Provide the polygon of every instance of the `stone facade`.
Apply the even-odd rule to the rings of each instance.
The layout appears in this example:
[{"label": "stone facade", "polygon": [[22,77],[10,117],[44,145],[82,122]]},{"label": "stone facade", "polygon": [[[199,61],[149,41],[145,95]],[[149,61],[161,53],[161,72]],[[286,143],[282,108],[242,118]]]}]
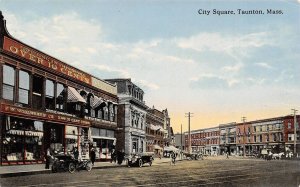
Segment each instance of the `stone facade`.
[{"label": "stone facade", "polygon": [[132,79],[109,79],[105,81],[112,83],[117,84],[118,90],[119,103],[118,112],[118,126],[117,139],[118,139],[116,147],[118,151],[124,151],[126,155],[138,152],[142,152],[146,151],[146,120],[147,108],[148,108],[143,100],[143,94],[144,94],[143,90],[130,81]]}]

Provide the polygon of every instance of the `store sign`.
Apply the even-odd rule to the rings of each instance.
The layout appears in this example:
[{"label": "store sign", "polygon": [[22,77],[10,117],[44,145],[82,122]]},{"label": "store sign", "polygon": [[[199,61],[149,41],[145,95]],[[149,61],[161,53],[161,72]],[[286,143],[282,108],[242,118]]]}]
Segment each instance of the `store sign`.
[{"label": "store sign", "polygon": [[14,106],[7,105],[5,104],[1,104],[1,112],[9,114],[21,115],[23,116],[35,118],[42,119],[46,120],[59,122],[72,124],[76,125],[88,126],[91,124],[90,121],[78,119],[73,117],[66,116],[55,114],[51,114],[44,112],[39,112],[26,109]]},{"label": "store sign", "polygon": [[86,83],[92,85],[91,76],[66,64],[60,61],[41,52],[31,48],[16,41],[7,37],[4,37],[4,41],[3,48],[4,50],[12,53],[31,61],[32,62],[42,65],[47,68],[51,69],[64,74],[75,79]]}]

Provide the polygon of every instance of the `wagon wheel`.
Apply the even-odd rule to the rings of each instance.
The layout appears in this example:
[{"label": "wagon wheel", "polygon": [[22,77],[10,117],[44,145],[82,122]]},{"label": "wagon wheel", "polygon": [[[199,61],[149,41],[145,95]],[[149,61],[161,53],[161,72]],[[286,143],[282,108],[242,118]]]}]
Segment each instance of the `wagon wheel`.
[{"label": "wagon wheel", "polygon": [[76,169],[76,167],[74,163],[69,163],[69,165],[68,169],[70,173],[74,173]]},{"label": "wagon wheel", "polygon": [[142,167],[143,166],[143,162],[142,159],[139,159],[138,163],[139,167]]}]

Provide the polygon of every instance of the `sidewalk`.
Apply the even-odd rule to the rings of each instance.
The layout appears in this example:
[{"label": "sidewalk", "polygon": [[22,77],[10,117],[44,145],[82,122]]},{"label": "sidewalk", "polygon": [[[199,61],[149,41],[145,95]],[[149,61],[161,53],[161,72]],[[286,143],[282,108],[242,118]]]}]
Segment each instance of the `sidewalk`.
[{"label": "sidewalk", "polygon": [[[45,169],[45,164],[36,164],[34,165],[25,165],[5,166],[0,166],[0,178],[12,177],[17,176],[22,176],[29,175],[40,174],[51,173],[51,170],[49,169]],[[102,169],[120,167],[124,167],[126,166],[126,162],[123,162],[122,165],[119,165],[115,163],[107,162],[95,162],[93,169]],[[157,165],[170,162],[170,158],[164,158],[158,159],[160,158],[155,158],[153,164],[153,165]],[[180,161],[182,159],[177,159],[177,161]]]}]

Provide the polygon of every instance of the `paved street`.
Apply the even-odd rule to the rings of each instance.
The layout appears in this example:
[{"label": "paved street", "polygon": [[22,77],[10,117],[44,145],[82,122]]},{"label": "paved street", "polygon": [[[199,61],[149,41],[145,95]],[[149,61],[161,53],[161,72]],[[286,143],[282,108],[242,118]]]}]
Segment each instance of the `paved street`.
[{"label": "paved street", "polygon": [[8,186],[275,186],[286,187],[291,186],[295,187],[300,185],[300,161],[277,160],[267,161],[256,159],[245,159],[232,157],[229,159],[224,159],[224,157],[209,157],[204,160],[196,161],[181,161],[176,163],[176,166],[172,166],[168,163],[157,163],[150,167],[147,165],[141,168],[133,167],[129,168],[125,167],[98,169],[92,170],[91,172],[81,171],[74,174],[66,173],[41,174],[35,175],[16,177],[1,178],[1,187]]}]

